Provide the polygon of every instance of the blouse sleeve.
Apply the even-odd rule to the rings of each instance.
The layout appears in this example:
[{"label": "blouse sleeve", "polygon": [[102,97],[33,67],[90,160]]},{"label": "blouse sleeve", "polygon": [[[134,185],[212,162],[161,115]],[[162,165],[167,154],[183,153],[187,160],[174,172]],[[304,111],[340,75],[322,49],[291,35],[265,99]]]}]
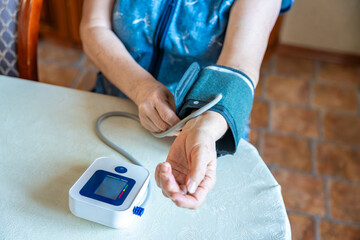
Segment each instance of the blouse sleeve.
[{"label": "blouse sleeve", "polygon": [[280,14],[282,14],[290,10],[292,6],[292,5],[295,0],[282,0],[281,11],[280,9]]}]

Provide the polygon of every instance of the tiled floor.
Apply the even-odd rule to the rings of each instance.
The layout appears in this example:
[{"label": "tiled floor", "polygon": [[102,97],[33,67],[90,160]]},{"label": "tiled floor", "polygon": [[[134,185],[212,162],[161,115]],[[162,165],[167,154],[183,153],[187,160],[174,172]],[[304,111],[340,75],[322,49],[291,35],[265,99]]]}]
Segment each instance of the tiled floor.
[{"label": "tiled floor", "polygon": [[[360,68],[274,55],[263,64],[261,80],[256,90],[256,95],[252,115],[252,123],[251,142],[256,146],[277,180],[281,185],[285,203],[288,211],[292,229],[293,239],[304,239],[328,240],[332,239],[351,240],[360,240]],[[85,90],[91,89],[95,82],[97,69],[85,56],[82,51],[61,47],[51,43],[42,41],[39,46],[39,69],[40,81]]]},{"label": "tiled floor", "polygon": [[39,79],[40,81],[57,85],[85,90],[90,90],[94,86],[98,69],[85,55],[82,50],[65,47],[46,41],[40,41],[38,49],[38,61]]}]

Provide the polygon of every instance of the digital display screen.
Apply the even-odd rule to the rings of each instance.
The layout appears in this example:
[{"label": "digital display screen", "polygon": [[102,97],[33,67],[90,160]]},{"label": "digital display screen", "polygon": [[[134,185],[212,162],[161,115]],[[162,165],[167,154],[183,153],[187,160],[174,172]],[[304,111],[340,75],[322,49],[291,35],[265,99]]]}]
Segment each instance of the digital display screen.
[{"label": "digital display screen", "polygon": [[101,183],[95,191],[94,193],[100,196],[101,196],[115,200],[117,199],[119,195],[123,190],[126,185],[127,187],[128,182],[126,180],[117,178],[109,175],[106,175]]}]

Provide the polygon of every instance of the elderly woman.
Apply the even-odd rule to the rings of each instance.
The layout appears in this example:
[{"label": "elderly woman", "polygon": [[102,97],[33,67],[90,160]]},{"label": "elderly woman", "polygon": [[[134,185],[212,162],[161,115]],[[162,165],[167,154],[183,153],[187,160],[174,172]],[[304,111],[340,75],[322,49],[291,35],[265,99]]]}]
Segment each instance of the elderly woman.
[{"label": "elderly woman", "polygon": [[[198,75],[202,84],[196,91],[204,95],[213,88],[224,88],[225,92],[231,92],[234,85],[237,94],[232,93],[230,102],[225,99],[222,108],[212,109],[186,123],[171,146],[166,162],[158,164],[155,174],[157,184],[162,190],[164,196],[170,198],[177,206],[187,208],[197,208],[205,199],[207,194],[215,184],[216,174],[217,156],[235,152],[240,137],[252,105],[253,89],[258,83],[260,66],[266,49],[269,36],[279,14],[291,9],[292,0],[120,0],[85,0],[81,25],[81,36],[85,52],[101,71],[98,75],[95,91],[100,93],[129,98],[138,106],[140,120],[143,127],[153,132],[163,132],[180,120],[175,111],[174,92],[180,79],[191,63],[198,62],[205,72]],[[190,111],[197,106],[189,106]],[[235,85],[241,82],[247,82],[242,85]],[[230,114],[226,114],[226,108]]]}]

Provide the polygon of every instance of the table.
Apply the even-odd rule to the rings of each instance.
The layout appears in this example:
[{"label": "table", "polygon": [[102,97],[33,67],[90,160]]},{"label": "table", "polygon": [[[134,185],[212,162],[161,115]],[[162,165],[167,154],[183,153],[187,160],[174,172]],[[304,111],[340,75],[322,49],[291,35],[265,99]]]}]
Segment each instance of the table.
[{"label": "table", "polygon": [[[124,111],[136,113],[136,106],[128,100],[13,78],[0,76],[0,239],[170,239],[291,239],[290,227],[281,193],[281,189],[254,147],[246,141],[241,141],[237,153],[233,156],[218,158],[217,181],[216,186],[209,194],[204,204],[198,210],[179,209],[168,199],[163,197],[152,176],[152,195],[143,216],[135,221],[130,228],[121,230],[113,229],[73,216],[68,207],[68,190],[82,174],[92,161],[101,156],[108,156],[128,161],[105,145],[94,134],[94,125],[98,116],[109,111]],[[172,142],[173,138],[156,139],[136,122],[129,119],[114,118],[104,121],[102,128],[105,134],[140,160],[152,174],[157,164],[166,160],[167,153]]]}]

